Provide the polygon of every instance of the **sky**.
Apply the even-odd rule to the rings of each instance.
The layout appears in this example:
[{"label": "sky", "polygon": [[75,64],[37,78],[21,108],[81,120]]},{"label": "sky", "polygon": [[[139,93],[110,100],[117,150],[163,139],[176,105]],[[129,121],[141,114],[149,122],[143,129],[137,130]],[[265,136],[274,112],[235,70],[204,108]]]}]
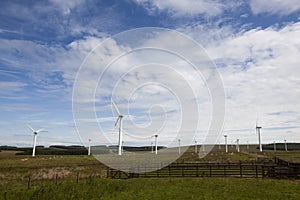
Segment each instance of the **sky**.
[{"label": "sky", "polygon": [[[124,145],[150,145],[154,134],[159,134],[160,145],[173,146],[180,139],[183,145],[209,142],[224,143],[224,134],[228,135],[228,142],[233,142],[240,138],[240,143],[258,143],[255,128],[256,122],[261,127],[262,143],[283,142],[300,142],[300,36],[300,4],[295,0],[272,0],[268,1],[252,0],[243,1],[239,0],[100,0],[64,0],[32,1],[2,0],[0,4],[0,121],[1,145],[32,146],[32,132],[25,126],[29,125],[36,129],[44,128],[48,131],[38,134],[38,145],[86,145],[90,137],[94,145],[116,145],[118,141],[118,127],[113,127],[117,116],[111,104],[112,99],[125,117],[123,121],[124,135]],[[204,61],[208,61],[213,73],[194,69],[187,61]],[[209,141],[211,126],[214,117],[218,122],[219,132],[212,136],[213,140]],[[135,51],[140,46],[147,47],[152,46],[158,48]],[[217,74],[211,84],[208,76],[212,73]],[[185,60],[171,51],[191,58]],[[214,88],[214,83],[222,83],[218,90]],[[198,71],[202,72],[202,79],[198,77]],[[224,113],[220,112],[224,103]],[[193,41],[200,45],[195,47]],[[217,103],[220,107],[214,107]]]}]

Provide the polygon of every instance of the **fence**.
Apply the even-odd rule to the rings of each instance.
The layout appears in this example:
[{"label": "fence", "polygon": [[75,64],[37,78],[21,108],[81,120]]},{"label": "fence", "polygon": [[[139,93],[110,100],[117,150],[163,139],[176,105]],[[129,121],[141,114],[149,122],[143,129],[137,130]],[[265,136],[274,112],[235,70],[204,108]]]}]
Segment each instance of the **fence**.
[{"label": "fence", "polygon": [[269,177],[284,178],[300,178],[300,163],[295,163],[286,161],[275,157],[275,159],[274,160],[276,165],[270,169],[269,176]]},{"label": "fence", "polygon": [[108,176],[110,178],[119,178],[152,177],[214,177],[255,177],[253,178],[267,177],[275,166],[275,163],[266,163],[242,162],[237,163],[174,163],[168,166],[158,170],[155,170],[155,168],[151,169],[151,167],[137,168],[132,168],[125,170],[126,172],[114,169],[109,169]]}]

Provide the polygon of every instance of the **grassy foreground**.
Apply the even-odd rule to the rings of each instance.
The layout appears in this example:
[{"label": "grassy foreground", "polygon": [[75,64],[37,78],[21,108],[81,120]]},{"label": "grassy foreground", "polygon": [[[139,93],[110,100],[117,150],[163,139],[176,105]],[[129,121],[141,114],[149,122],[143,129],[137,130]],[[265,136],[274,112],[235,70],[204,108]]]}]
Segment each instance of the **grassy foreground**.
[{"label": "grassy foreground", "polygon": [[103,179],[95,179],[83,180],[78,183],[70,182],[63,182],[57,185],[49,183],[35,186],[28,190],[24,188],[12,188],[8,190],[1,189],[1,194],[0,199],[119,199],[150,199],[214,199],[265,199],[300,199],[300,183],[294,180],[255,179],[219,178],[181,178],[149,179],[129,179],[125,180]]}]

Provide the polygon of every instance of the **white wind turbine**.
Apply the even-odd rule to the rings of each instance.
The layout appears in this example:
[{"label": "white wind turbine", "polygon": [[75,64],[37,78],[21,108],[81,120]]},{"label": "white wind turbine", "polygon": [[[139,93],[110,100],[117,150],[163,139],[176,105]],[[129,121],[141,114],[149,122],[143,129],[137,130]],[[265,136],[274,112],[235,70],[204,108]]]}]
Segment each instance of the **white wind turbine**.
[{"label": "white wind turbine", "polygon": [[123,140],[122,129],[122,120],[124,116],[120,113],[117,107],[113,101],[112,102],[114,109],[118,115],[118,117],[115,123],[115,125],[116,127],[119,121],[119,134],[118,149],[118,155],[122,155],[122,144]]},{"label": "white wind turbine", "polygon": [[33,148],[32,157],[35,157],[36,145],[37,138],[37,134],[41,132],[46,132],[46,131],[42,129],[36,130],[35,130],[29,125],[26,126],[33,132]]},{"label": "white wind turbine", "polygon": [[240,152],[239,139],[237,139],[236,142],[236,148],[237,152]]},{"label": "white wind turbine", "polygon": [[88,155],[91,155],[91,139],[88,139]]},{"label": "white wind turbine", "polygon": [[157,144],[157,140],[158,134],[155,134],[155,152],[156,156],[158,153]]},{"label": "white wind turbine", "polygon": [[225,141],[225,152],[228,153],[228,148],[227,139],[227,135],[224,135]]},{"label": "white wind turbine", "polygon": [[262,151],[261,136],[261,134],[260,129],[263,127],[258,126],[257,120],[256,122],[256,132],[258,135],[259,145],[259,149],[261,153]]}]

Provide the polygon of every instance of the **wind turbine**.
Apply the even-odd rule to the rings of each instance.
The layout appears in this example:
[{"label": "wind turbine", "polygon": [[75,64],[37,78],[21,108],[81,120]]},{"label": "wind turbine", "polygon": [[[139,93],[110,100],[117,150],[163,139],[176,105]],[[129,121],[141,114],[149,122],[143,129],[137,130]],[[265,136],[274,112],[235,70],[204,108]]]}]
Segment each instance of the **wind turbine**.
[{"label": "wind turbine", "polygon": [[157,153],[157,140],[158,134],[155,134],[155,153],[157,156],[158,151]]},{"label": "wind turbine", "polygon": [[228,148],[227,139],[227,135],[224,135],[225,141],[225,152],[228,153]]},{"label": "wind turbine", "polygon": [[118,149],[118,155],[122,155],[122,144],[123,140],[122,137],[123,139],[122,130],[122,120],[124,116],[120,113],[117,107],[113,101],[112,102],[114,109],[118,115],[118,117],[115,123],[115,125],[116,127],[119,121],[119,134]]},{"label": "wind turbine", "polygon": [[257,125],[257,120],[256,122],[256,132],[258,135],[259,145],[259,149],[261,153],[262,151],[261,137],[260,129],[263,128]]},{"label": "wind turbine", "polygon": [[287,142],[286,138],[284,141],[285,145],[285,151],[288,151]]},{"label": "wind turbine", "polygon": [[36,145],[37,138],[37,134],[41,132],[46,132],[46,131],[42,129],[36,130],[35,130],[29,125],[26,126],[33,132],[33,148],[32,157],[35,157]]},{"label": "wind turbine", "polygon": [[89,143],[88,144],[88,155],[91,155],[91,147],[90,142],[91,144],[91,139],[88,139]]},{"label": "wind turbine", "polygon": [[240,152],[239,141],[239,139],[237,139],[236,142],[236,148],[237,152]]}]

